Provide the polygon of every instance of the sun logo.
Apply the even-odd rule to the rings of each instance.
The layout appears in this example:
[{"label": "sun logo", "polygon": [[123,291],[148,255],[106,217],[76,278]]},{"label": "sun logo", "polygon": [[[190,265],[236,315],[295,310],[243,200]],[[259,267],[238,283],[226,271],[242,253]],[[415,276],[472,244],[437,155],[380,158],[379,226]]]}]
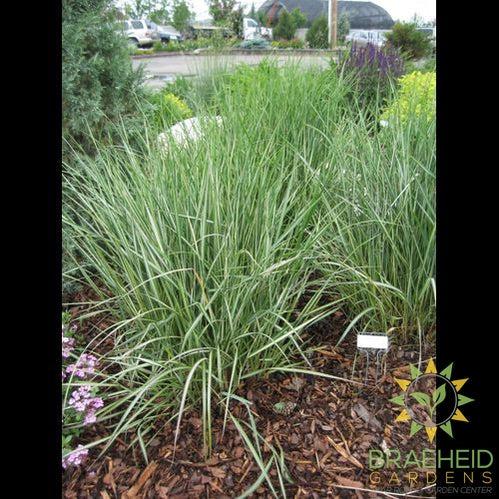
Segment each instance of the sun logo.
[{"label": "sun logo", "polygon": [[416,366],[410,365],[411,380],[394,378],[403,393],[389,400],[404,408],[397,417],[395,422],[411,421],[410,436],[414,435],[424,427],[430,442],[433,442],[438,428],[446,432],[449,436],[453,437],[452,421],[469,422],[459,408],[474,400],[459,393],[463,386],[470,378],[452,380],[451,375],[453,366],[452,362],[447,368],[438,373],[433,359],[430,359],[423,374]]}]

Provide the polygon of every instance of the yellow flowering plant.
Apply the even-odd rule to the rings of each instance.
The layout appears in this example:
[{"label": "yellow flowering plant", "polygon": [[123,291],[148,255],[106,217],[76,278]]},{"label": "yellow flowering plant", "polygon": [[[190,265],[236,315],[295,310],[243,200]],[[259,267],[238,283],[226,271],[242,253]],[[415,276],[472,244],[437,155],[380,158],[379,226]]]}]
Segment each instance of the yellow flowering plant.
[{"label": "yellow flowering plant", "polygon": [[396,98],[385,110],[381,116],[381,123],[386,124],[398,119],[401,123],[405,123],[410,119],[414,117],[419,118],[424,118],[428,121],[435,119],[436,109],[436,72],[430,72],[423,73],[419,71],[415,71],[398,78],[399,89]]},{"label": "yellow flowering plant", "polygon": [[170,126],[178,122],[193,117],[193,112],[186,103],[186,102],[172,93],[168,92],[169,93],[159,93],[155,99],[156,115],[158,123],[161,127]]}]

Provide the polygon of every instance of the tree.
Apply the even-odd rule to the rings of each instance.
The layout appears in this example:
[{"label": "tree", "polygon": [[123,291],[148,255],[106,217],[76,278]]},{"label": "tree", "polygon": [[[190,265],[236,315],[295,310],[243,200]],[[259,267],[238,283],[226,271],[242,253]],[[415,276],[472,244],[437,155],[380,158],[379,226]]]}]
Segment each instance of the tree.
[{"label": "tree", "polygon": [[269,26],[269,21],[268,17],[266,13],[262,11],[257,11],[257,16],[256,20],[263,26]]},{"label": "tree", "polygon": [[308,20],[306,16],[299,8],[295,8],[290,13],[295,29],[301,28],[305,26]]},{"label": "tree", "polygon": [[283,9],[279,18],[277,25],[274,29],[273,33],[274,39],[278,40],[280,39],[291,40],[294,36],[296,29],[295,25],[291,16],[288,11]]},{"label": "tree", "polygon": [[127,15],[131,18],[136,19],[141,19],[148,16],[153,9],[156,2],[152,0],[134,0],[129,5],[128,2],[125,6],[125,11]]},{"label": "tree", "polygon": [[230,16],[234,9],[237,0],[210,0],[209,8],[209,12],[212,17],[216,25],[230,25]]},{"label": "tree", "polygon": [[168,24],[170,21],[170,17],[169,12],[170,8],[170,4],[169,0],[161,0],[160,2],[156,2],[152,11],[148,15],[149,19],[157,24]]},{"label": "tree", "polygon": [[255,20],[255,21],[259,21],[258,20],[257,14],[255,9],[255,5],[253,2],[250,10],[248,14],[248,17]]},{"label": "tree", "polygon": [[231,12],[229,16],[230,27],[235,36],[239,38],[243,38],[243,21],[244,15],[243,8],[239,7]]},{"label": "tree", "polygon": [[328,48],[328,22],[325,16],[322,16],[315,19],[311,27],[308,31],[306,35],[306,39],[309,44],[311,48]]},{"label": "tree", "polygon": [[172,17],[172,24],[178,31],[182,32],[186,31],[193,16],[190,10],[188,5],[185,0],[174,0],[173,6]]},{"label": "tree", "polygon": [[349,18],[347,14],[344,13],[340,15],[338,23],[338,39],[342,42],[344,42],[346,37],[349,33],[350,29],[350,25]]}]

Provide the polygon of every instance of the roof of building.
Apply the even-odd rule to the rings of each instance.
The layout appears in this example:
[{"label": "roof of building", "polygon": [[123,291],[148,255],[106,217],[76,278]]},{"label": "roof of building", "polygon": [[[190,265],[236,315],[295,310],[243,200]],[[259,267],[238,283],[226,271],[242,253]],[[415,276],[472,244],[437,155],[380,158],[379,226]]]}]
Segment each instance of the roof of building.
[{"label": "roof of building", "polygon": [[[391,17],[386,10],[372,2],[339,0],[338,3],[338,15],[346,14],[349,18],[351,29],[388,29],[392,27],[394,23]],[[327,16],[328,12],[328,0],[265,0],[258,10],[268,14],[277,1],[276,14],[278,15],[282,8],[286,8],[289,12],[298,7],[307,17],[309,21],[313,21],[318,17],[322,15]]]}]

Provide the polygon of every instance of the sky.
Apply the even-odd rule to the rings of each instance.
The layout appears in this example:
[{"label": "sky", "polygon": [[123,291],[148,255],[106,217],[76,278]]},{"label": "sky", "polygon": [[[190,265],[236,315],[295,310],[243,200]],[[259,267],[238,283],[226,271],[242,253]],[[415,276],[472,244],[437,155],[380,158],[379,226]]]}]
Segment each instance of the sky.
[{"label": "sky", "polygon": [[[436,0],[373,0],[374,3],[384,8],[391,16],[395,20],[410,20],[415,13],[425,20],[433,20],[436,16]],[[206,0],[188,0],[196,14],[196,19],[205,19],[209,17],[207,4]],[[257,10],[264,0],[241,0],[242,6],[250,7],[253,2]]]}]

